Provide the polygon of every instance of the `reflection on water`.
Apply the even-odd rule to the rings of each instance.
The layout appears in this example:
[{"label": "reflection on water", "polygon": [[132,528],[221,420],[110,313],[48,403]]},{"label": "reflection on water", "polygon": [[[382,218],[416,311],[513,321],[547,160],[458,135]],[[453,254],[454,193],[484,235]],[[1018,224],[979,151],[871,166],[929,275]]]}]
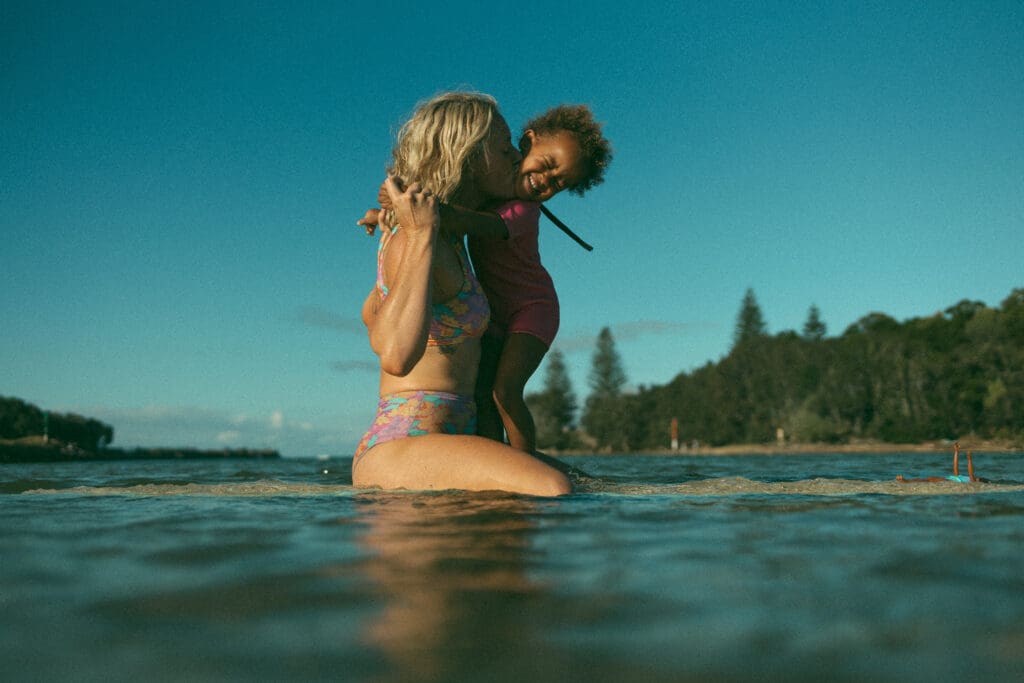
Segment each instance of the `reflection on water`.
[{"label": "reflection on water", "polygon": [[480,643],[514,642],[521,634],[508,632],[509,619],[495,620],[495,614],[516,612],[530,593],[538,589],[527,576],[526,565],[535,526],[530,517],[544,503],[496,494],[451,495],[371,493],[355,500],[365,531],[359,535],[359,543],[373,553],[363,567],[384,607],[378,617],[365,626],[365,641],[381,649],[398,671],[421,680],[450,680],[460,665],[487,655],[479,651]]}]

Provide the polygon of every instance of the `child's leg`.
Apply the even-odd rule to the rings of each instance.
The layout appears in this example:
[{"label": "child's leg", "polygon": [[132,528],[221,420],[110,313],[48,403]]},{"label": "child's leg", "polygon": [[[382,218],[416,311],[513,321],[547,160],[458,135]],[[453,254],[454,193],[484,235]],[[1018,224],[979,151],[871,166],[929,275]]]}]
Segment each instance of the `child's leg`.
[{"label": "child's leg", "polygon": [[481,341],[481,354],[474,397],[477,407],[477,435],[504,443],[504,432],[502,424],[502,419],[494,402],[493,397],[495,378],[505,338],[488,335],[484,335]]},{"label": "child's leg", "polygon": [[514,448],[532,453],[536,450],[536,437],[533,419],[524,399],[524,391],[526,383],[536,370],[548,349],[547,345],[538,338],[530,334],[520,333],[511,333],[507,337],[499,359],[493,385],[493,397],[508,437],[509,444]]}]

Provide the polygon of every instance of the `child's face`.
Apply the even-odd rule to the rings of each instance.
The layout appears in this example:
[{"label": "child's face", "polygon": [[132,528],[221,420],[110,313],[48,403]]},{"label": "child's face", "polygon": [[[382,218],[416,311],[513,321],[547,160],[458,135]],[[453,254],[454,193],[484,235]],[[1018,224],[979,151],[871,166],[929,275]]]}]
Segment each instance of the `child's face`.
[{"label": "child's face", "polygon": [[582,170],[580,162],[581,151],[578,143],[570,132],[560,131],[540,136],[532,130],[528,130],[524,133],[530,142],[530,147],[520,166],[515,188],[516,198],[527,201],[542,202],[581,180]]}]

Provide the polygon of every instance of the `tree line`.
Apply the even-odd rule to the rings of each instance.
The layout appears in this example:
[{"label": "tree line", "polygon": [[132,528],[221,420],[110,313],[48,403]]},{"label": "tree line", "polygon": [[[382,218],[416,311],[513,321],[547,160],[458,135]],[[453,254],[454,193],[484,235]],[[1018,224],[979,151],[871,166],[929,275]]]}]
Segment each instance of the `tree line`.
[{"label": "tree line", "polygon": [[1024,288],[1017,288],[996,308],[965,299],[937,314],[900,322],[883,313],[870,313],[848,327],[840,336],[829,337],[817,306],[811,305],[803,329],[770,335],[753,291],[747,289],[737,317],[732,346],[725,358],[677,376],[666,384],[626,391],[627,379],[610,330],[604,327],[599,334],[588,379],[590,393],[580,407],[567,373],[563,355],[555,348],[548,356],[543,390],[526,396],[537,425],[538,446],[543,449],[593,448],[628,452],[669,446],[669,426],[675,418],[681,442],[708,445],[775,442],[781,432],[789,442],[838,444],[864,438],[899,443],[966,437],[1020,440],[1024,433]]},{"label": "tree line", "polygon": [[227,448],[210,450],[187,447],[171,448],[137,448],[129,449],[109,448],[114,435],[113,427],[100,421],[73,413],[57,413],[41,409],[20,399],[0,396],[0,463],[117,460],[154,459],[279,458],[281,453],[273,449]]},{"label": "tree line", "polygon": [[91,452],[104,449],[113,441],[114,433],[113,427],[100,421],[73,413],[57,413],[43,410],[36,406],[17,398],[0,396],[0,439],[14,440],[32,436],[41,436],[66,444],[73,444],[84,451]]}]

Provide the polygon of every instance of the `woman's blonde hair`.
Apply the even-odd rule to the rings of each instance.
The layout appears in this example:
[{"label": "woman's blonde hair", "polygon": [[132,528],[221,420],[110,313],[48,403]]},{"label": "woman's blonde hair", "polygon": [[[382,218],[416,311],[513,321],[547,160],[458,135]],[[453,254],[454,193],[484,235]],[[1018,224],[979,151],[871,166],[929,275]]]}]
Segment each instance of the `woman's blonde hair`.
[{"label": "woman's blonde hair", "polygon": [[471,164],[482,154],[483,143],[498,112],[496,100],[489,95],[472,92],[445,92],[419,104],[411,117],[400,129],[393,152],[393,162],[387,172],[400,178],[405,185],[418,182],[444,202],[450,202],[460,189]]}]

